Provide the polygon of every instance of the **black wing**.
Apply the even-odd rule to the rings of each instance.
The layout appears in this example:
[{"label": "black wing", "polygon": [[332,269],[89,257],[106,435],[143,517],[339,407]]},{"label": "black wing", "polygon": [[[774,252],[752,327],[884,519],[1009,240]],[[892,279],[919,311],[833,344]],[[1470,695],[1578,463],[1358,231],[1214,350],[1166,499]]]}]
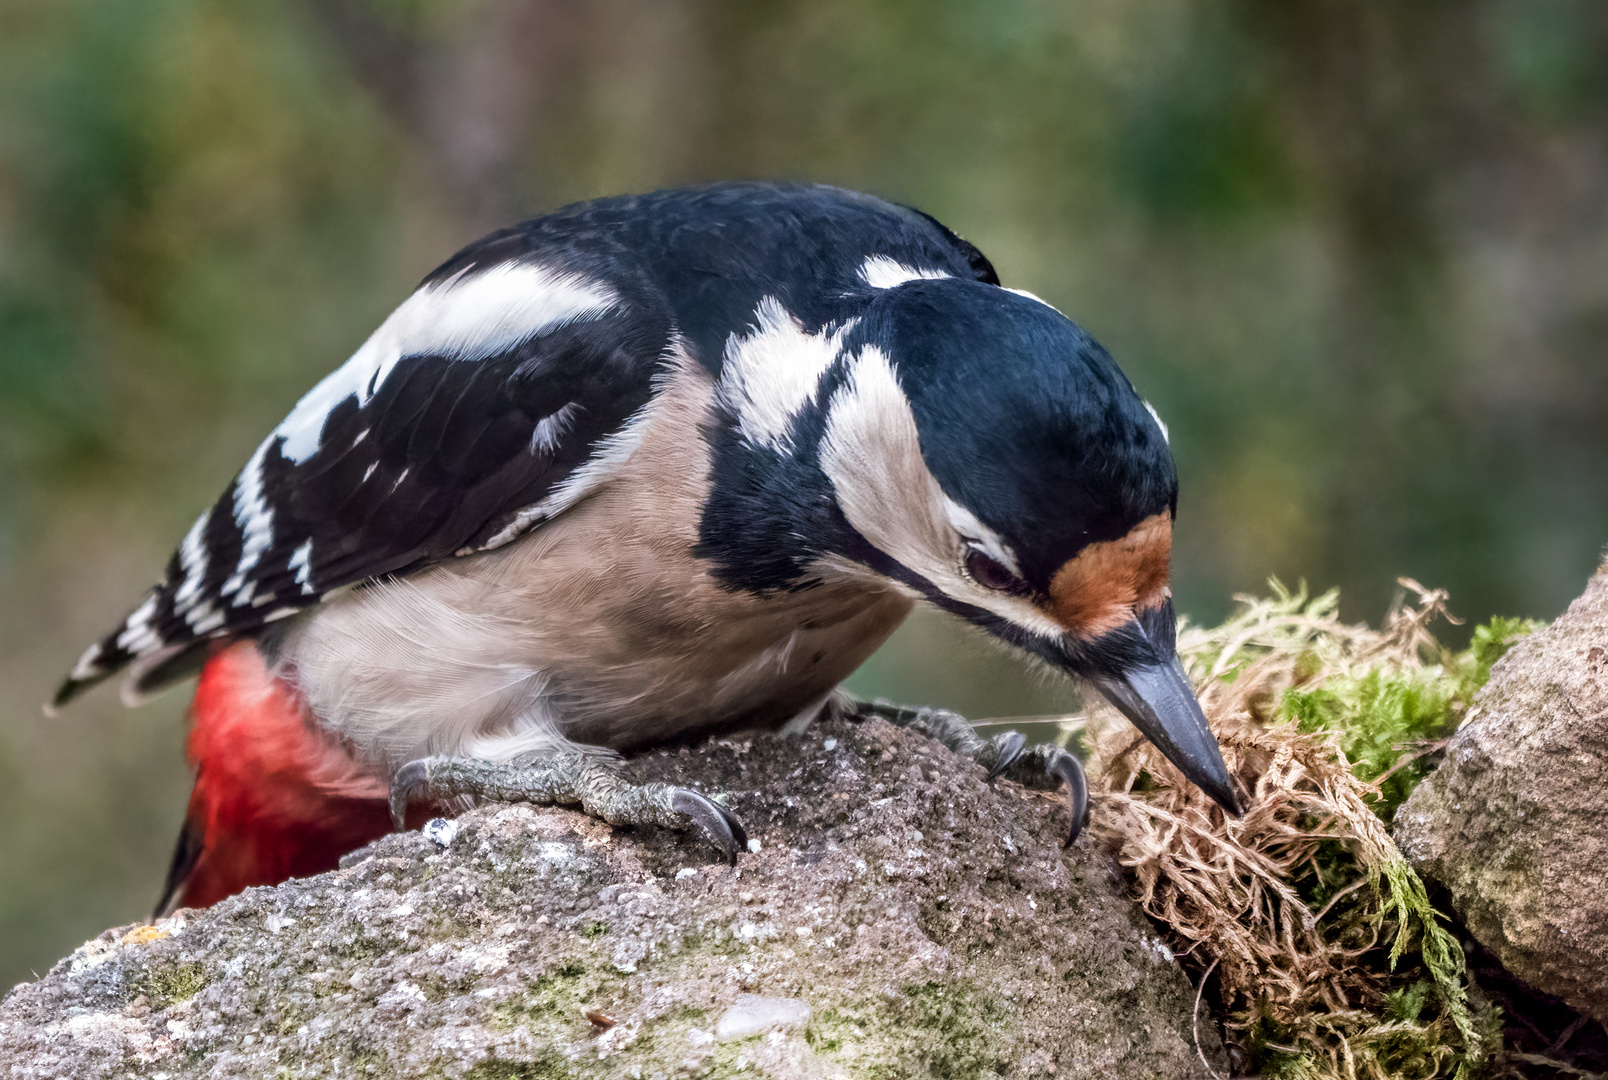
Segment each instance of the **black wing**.
[{"label": "black wing", "polygon": [[261,446],[213,507],[199,518],[168,565],[165,578],[118,628],[87,651],[57,694],[56,705],[134,662],[138,692],[192,673],[206,640],[247,634],[318,601],[332,590],[462,554],[499,546],[564,507],[580,466],[649,399],[654,371],[665,361],[671,338],[669,317],[639,292],[629,301],[604,282],[517,258],[431,279],[399,308],[351,360],[312,390]]}]

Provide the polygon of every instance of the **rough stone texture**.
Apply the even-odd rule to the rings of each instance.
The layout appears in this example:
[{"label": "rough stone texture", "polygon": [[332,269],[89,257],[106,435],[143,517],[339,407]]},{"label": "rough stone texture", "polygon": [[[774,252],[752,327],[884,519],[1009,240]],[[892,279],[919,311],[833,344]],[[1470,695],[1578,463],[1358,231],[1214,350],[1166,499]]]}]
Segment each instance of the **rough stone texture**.
[{"label": "rough stone texture", "polygon": [[[1192,991],[1172,956],[1128,900],[1106,857],[1081,845],[1065,853],[1057,840],[1068,813],[1057,797],[1004,783],[986,786],[979,769],[923,738],[874,721],[825,723],[799,738],[770,737],[648,756],[631,764],[634,773],[728,793],[763,847],[728,869],[701,840],[666,830],[616,830],[567,810],[500,806],[468,813],[451,829],[389,837],[348,858],[345,870],[235,897],[205,912],[183,912],[157,927],[111,930],[0,1002],[0,1068],[11,1077],[437,1077],[506,1080],[569,1077],[1206,1077],[1192,1034]],[[1202,1016],[1204,1053],[1224,1072],[1220,1048]]]},{"label": "rough stone texture", "polygon": [[1473,714],[1450,741],[1444,764],[1424,782],[1397,813],[1396,841],[1422,873],[1445,886],[1470,933],[1516,977],[1601,1021],[1608,1022],[1608,567],[1605,563],[1580,597],[1554,625],[1519,644],[1497,664]]}]

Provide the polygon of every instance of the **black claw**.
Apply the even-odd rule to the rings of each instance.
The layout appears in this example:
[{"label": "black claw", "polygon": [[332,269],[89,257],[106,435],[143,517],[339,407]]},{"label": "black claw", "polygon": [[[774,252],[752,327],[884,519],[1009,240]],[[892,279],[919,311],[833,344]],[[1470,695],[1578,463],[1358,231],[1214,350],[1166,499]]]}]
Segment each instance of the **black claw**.
[{"label": "black claw", "polygon": [[429,773],[426,761],[416,759],[400,768],[391,780],[389,791],[390,813],[395,831],[406,831],[405,818],[408,807],[414,796],[423,793],[429,786]]},{"label": "black claw", "polygon": [[1026,746],[1026,738],[1021,732],[1009,731],[997,736],[991,741],[995,748],[997,757],[994,765],[988,769],[986,779],[991,782],[1019,759]]},{"label": "black claw", "polygon": [[686,789],[677,789],[672,797],[671,805],[673,809],[688,816],[701,827],[713,844],[721,850],[730,865],[735,866],[738,852],[749,844],[746,830],[738,819],[725,808],[696,792]]},{"label": "black claw", "polygon": [[1081,762],[1071,753],[1063,751],[1051,756],[1046,763],[1046,772],[1051,776],[1059,779],[1067,788],[1072,820],[1065,846],[1070,846],[1082,831],[1088,811],[1088,784]]}]

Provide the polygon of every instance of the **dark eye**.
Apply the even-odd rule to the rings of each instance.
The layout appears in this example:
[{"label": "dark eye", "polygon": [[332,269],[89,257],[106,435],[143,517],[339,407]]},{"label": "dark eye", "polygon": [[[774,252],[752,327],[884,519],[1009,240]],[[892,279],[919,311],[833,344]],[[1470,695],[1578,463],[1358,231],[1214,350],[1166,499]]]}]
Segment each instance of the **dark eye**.
[{"label": "dark eye", "polygon": [[970,548],[965,560],[965,569],[969,576],[980,585],[991,590],[1010,593],[1019,593],[1026,590],[1025,583],[1006,567],[980,550]]}]

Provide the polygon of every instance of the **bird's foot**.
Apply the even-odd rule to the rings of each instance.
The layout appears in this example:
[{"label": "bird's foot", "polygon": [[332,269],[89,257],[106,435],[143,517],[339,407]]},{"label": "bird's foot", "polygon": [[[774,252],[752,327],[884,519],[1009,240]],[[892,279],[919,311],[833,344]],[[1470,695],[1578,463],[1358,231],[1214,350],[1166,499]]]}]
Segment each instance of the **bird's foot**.
[{"label": "bird's foot", "polygon": [[855,718],[879,718],[938,741],[956,753],[983,766],[990,781],[1000,775],[1029,787],[1066,787],[1072,819],[1065,844],[1073,843],[1083,828],[1088,810],[1088,783],[1080,760],[1064,748],[1050,744],[1027,746],[1025,735],[1011,730],[984,740],[964,717],[945,709],[903,706],[879,700],[855,703]]},{"label": "bird's foot", "polygon": [[588,813],[612,825],[649,824],[679,828],[696,823],[732,865],[749,840],[743,825],[732,813],[698,792],[659,782],[637,785],[626,781],[612,763],[579,753],[562,753],[525,765],[440,755],[410,762],[397,771],[390,784],[390,808],[394,825],[401,831],[409,802],[470,796],[503,802],[524,802],[545,805],[579,805]]}]

